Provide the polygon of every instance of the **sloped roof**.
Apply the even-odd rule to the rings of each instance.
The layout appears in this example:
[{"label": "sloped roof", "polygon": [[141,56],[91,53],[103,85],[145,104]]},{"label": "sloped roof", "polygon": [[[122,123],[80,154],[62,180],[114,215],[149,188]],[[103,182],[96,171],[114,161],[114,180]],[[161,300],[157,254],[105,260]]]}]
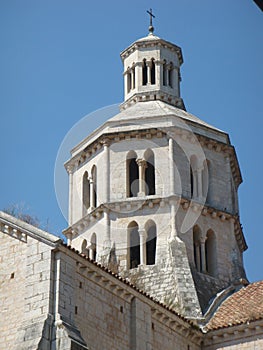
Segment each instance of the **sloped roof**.
[{"label": "sloped roof", "polygon": [[138,119],[156,117],[154,116],[164,117],[176,115],[177,116],[184,120],[192,122],[220,132],[224,132],[223,131],[209,124],[190,113],[176,107],[168,104],[162,101],[146,101],[142,102],[139,102],[122,111],[118,114],[108,120],[111,121],[122,121],[131,119]]},{"label": "sloped roof", "polygon": [[230,327],[234,325],[243,324],[252,321],[263,319],[263,281],[259,281],[254,283],[250,284],[236,292],[229,297],[223,302],[210,320],[205,327],[207,331],[221,328]]}]

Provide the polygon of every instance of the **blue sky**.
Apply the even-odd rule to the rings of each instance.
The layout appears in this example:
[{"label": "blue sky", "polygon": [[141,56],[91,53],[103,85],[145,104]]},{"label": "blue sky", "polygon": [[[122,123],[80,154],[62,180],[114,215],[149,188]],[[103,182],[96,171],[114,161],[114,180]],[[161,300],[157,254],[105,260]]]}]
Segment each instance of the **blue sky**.
[{"label": "blue sky", "polygon": [[[249,249],[244,255],[248,278],[252,281],[262,279],[263,254],[262,209],[262,158],[263,44],[262,40],[263,26],[263,14],[252,0],[224,0],[216,1],[206,0],[128,1],[48,0],[0,0],[0,95],[1,135],[0,139],[1,155],[0,209],[16,203],[23,205],[29,213],[40,218],[43,225],[47,224],[50,231],[58,234],[67,224],[57,203],[54,186],[54,171],[57,152],[67,132],[86,115],[100,108],[121,102],[123,98],[122,67],[119,53],[132,42],[141,37],[147,35],[148,17],[146,10],[152,7],[156,17],[154,22],[155,34],[182,47],[184,59],[182,70],[182,88],[181,93],[188,111],[209,123],[229,133],[231,141],[235,145],[244,181],[239,190],[241,219]],[[87,135],[97,124],[99,120],[90,116],[90,122],[85,126]]]}]

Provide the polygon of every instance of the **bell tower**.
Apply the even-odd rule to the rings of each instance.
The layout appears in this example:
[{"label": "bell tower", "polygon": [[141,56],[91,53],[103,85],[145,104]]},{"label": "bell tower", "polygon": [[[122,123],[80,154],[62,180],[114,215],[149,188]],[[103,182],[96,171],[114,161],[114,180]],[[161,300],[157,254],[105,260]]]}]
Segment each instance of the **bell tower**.
[{"label": "bell tower", "polygon": [[238,199],[238,188],[242,180],[235,149],[231,144],[228,134],[212,126],[186,111],[180,93],[180,67],[183,61],[181,48],[154,35],[151,22],[149,35],[133,43],[120,54],[124,67],[124,101],[120,107],[120,112],[87,137],[73,149],[71,158],[65,165],[69,175],[70,192],[69,213],[69,226],[64,232],[70,245],[90,258],[108,267],[160,301],[188,317],[201,317],[217,294],[225,290],[236,288],[246,280],[243,264],[243,251],[247,248],[239,218]]},{"label": "bell tower", "polygon": [[[179,108],[185,109],[183,101],[180,96],[180,83],[181,79],[180,72],[180,67],[183,62],[183,58],[181,48],[171,43],[164,40],[153,34],[154,29],[150,21],[149,32],[148,36],[142,38],[136,41],[127,48],[121,53],[121,57],[124,68],[124,102],[121,106],[121,109],[124,109],[136,102],[141,101],[160,100],[170,104]],[[152,18],[152,12],[148,12]]]}]

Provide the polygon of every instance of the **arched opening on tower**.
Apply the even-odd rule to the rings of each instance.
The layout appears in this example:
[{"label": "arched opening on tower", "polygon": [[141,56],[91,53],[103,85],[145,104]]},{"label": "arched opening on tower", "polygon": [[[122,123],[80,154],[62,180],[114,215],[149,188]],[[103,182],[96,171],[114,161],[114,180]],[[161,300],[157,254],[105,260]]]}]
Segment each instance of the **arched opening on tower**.
[{"label": "arched opening on tower", "polygon": [[130,70],[129,72],[129,68],[128,66],[127,81],[127,92],[129,93],[132,87],[132,76]]},{"label": "arched opening on tower", "polygon": [[155,167],[154,154],[152,150],[149,149],[145,152],[144,157],[146,161],[145,178],[145,189],[146,195],[154,195],[155,193]]},{"label": "arched opening on tower", "polygon": [[90,184],[89,180],[88,173],[86,170],[83,176],[82,183],[82,206],[83,208],[82,213],[84,217],[88,212],[88,210],[90,206]]},{"label": "arched opening on tower", "polygon": [[153,86],[156,82],[156,78],[155,67],[155,61],[152,57],[151,61],[151,65],[150,69],[151,75],[151,83]]},{"label": "arched opening on tower", "polygon": [[89,256],[92,260],[96,261],[97,255],[97,240],[96,233],[93,233],[91,237],[90,244],[90,252]]},{"label": "arched opening on tower", "polygon": [[196,198],[198,193],[197,190],[197,164],[198,164],[196,155],[192,155],[190,158],[190,180],[191,194],[191,198]]},{"label": "arched opening on tower", "polygon": [[216,239],[215,234],[210,228],[207,233],[205,245],[206,263],[206,268],[207,272],[213,276],[217,275],[216,274],[217,262],[217,254]]},{"label": "arched opening on tower", "polygon": [[138,267],[140,263],[140,240],[138,228],[138,224],[134,221],[128,225],[128,264],[130,269]]},{"label": "arched opening on tower", "polygon": [[89,257],[89,253],[87,245],[87,241],[88,240],[84,239],[81,246],[81,253]]},{"label": "arched opening on tower", "polygon": [[142,68],[142,83],[143,85],[147,85],[147,70],[146,59],[143,59]]},{"label": "arched opening on tower", "polygon": [[163,63],[162,69],[163,81],[163,85],[166,86],[167,84],[167,80],[166,65],[166,60],[164,60]]},{"label": "arched opening on tower", "polygon": [[147,235],[146,244],[146,264],[149,265],[154,265],[156,260],[156,244],[157,238],[156,229],[156,225],[154,221],[151,220],[146,223],[145,227]]},{"label": "arched opening on tower", "polygon": [[131,86],[132,84],[132,89],[136,88],[135,87],[136,82],[135,84],[136,81],[135,76],[135,65],[133,64],[132,70],[132,74],[131,79],[132,77],[132,82]]},{"label": "arched opening on tower", "polygon": [[92,181],[92,191],[91,195],[92,201],[91,206],[94,208],[98,207],[97,206],[97,169],[95,165],[93,165],[91,173]]},{"label": "arched opening on tower", "polygon": [[198,272],[201,272],[202,266],[202,254],[200,241],[201,235],[201,231],[198,225],[195,225],[193,229],[193,244],[194,260],[195,266]]},{"label": "arched opening on tower", "polygon": [[172,89],[173,85],[173,65],[171,61],[170,63],[168,73],[168,84]]},{"label": "arched opening on tower", "polygon": [[138,165],[136,159],[137,159],[137,155],[134,151],[130,151],[127,155],[126,161],[127,177],[126,175],[127,181],[127,196],[130,197],[136,197],[138,196],[139,188],[139,170]]},{"label": "arched opening on tower", "polygon": [[203,163],[202,178],[202,194],[204,198],[205,198],[207,203],[210,203],[211,201],[211,185],[210,181],[211,171],[211,165],[210,161],[206,159]]}]

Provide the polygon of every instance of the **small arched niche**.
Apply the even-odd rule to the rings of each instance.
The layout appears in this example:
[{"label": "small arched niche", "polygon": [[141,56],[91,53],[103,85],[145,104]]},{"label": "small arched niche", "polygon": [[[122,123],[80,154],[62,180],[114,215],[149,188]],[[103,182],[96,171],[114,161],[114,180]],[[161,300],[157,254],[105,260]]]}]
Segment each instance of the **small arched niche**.
[{"label": "small arched niche", "polygon": [[97,238],[96,233],[93,233],[90,240],[90,258],[95,261],[96,261],[97,255]]},{"label": "small arched niche", "polygon": [[92,193],[91,194],[93,203],[92,204],[92,205],[95,209],[97,206],[97,169],[96,165],[93,165],[91,172],[91,175],[93,183]]},{"label": "small arched niche", "polygon": [[146,195],[154,195],[155,193],[155,163],[154,154],[152,150],[151,149],[147,149],[144,154],[144,159],[146,160],[145,179],[145,189]]},{"label": "small arched niche", "polygon": [[193,228],[193,246],[194,260],[195,266],[198,272],[201,272],[201,268],[202,264],[200,239],[201,239],[201,230],[199,226],[197,225],[196,224]]},{"label": "small arched niche", "polygon": [[147,85],[147,70],[146,59],[143,59],[142,66],[142,85]]},{"label": "small arched niche", "polygon": [[210,229],[210,230],[207,231],[205,246],[206,259],[206,263],[207,273],[208,273],[213,276],[216,276],[217,268],[217,252],[216,237],[214,231]]},{"label": "small arched niche", "polygon": [[88,173],[86,170],[84,174],[83,173],[82,184],[82,206],[83,208],[82,213],[84,217],[88,212],[88,210],[90,206],[90,184],[89,180]]},{"label": "small arched niche", "polygon": [[88,240],[84,239],[81,246],[81,253],[89,257],[89,252],[88,248],[87,241]]},{"label": "small arched niche", "polygon": [[138,228],[138,225],[136,221],[132,221],[128,226],[128,268],[132,269],[133,268],[137,268],[140,263],[140,240]]},{"label": "small arched niche", "polygon": [[137,156],[136,152],[132,151],[129,151],[126,157],[126,189],[127,197],[136,197],[138,196],[139,188],[139,170],[138,165],[136,160]]},{"label": "small arched niche", "polygon": [[190,182],[191,194],[191,198],[196,198],[197,196],[197,171],[198,161],[196,155],[192,155],[190,158]]},{"label": "small arched niche", "polygon": [[156,81],[156,74],[155,61],[153,57],[151,60],[150,70],[151,78],[151,85],[155,85]]},{"label": "small arched niche", "polygon": [[157,234],[156,225],[154,221],[152,220],[148,220],[145,226],[145,230],[147,235],[146,242],[146,264],[149,265],[154,265],[156,261],[156,252]]}]

